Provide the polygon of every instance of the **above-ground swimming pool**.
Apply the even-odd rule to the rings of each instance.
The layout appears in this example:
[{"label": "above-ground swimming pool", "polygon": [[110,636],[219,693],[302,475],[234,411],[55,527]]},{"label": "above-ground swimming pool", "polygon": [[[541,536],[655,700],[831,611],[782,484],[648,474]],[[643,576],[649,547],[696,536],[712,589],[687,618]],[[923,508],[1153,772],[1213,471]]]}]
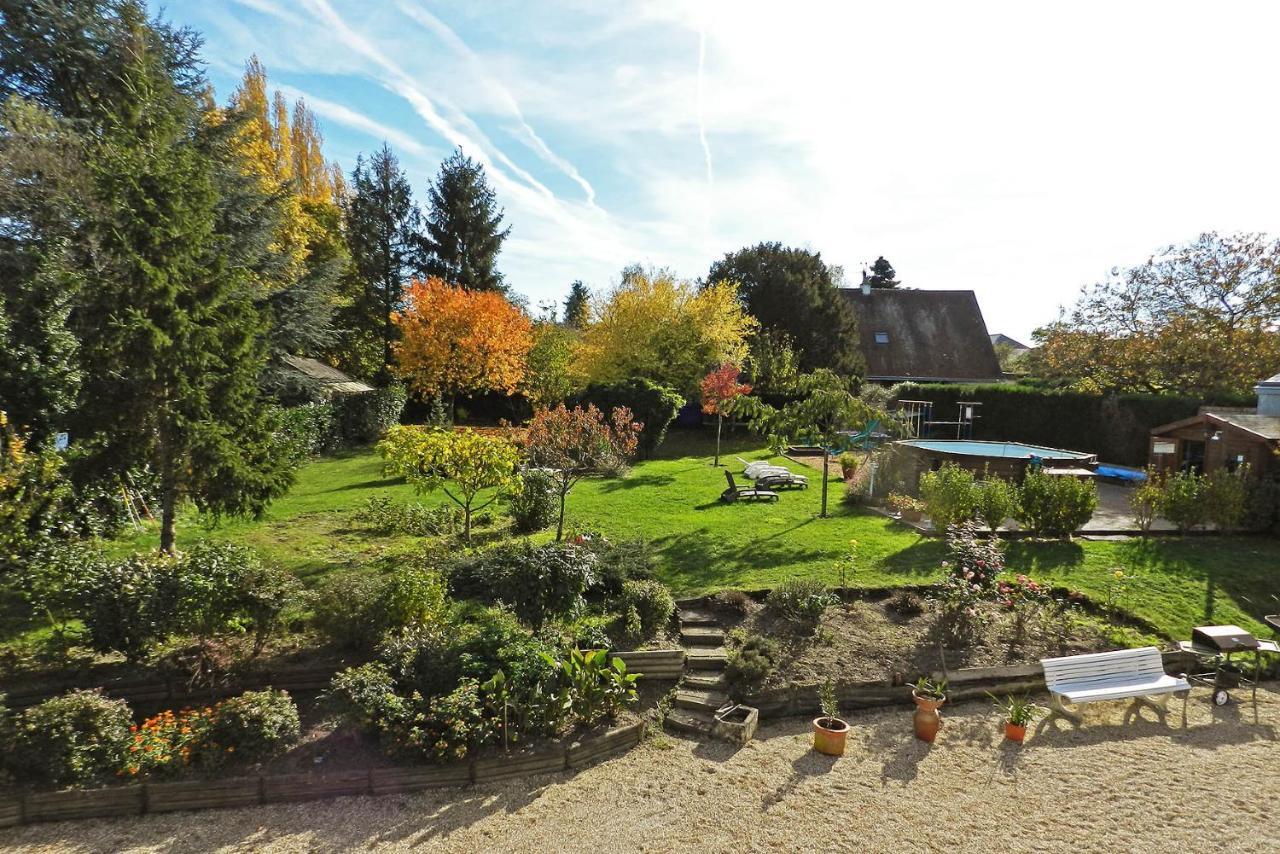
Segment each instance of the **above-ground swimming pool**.
[{"label": "above-ground swimming pool", "polygon": [[1088,453],[1013,442],[956,440],[910,439],[894,443],[907,450],[914,459],[919,472],[938,469],[945,463],[952,463],[969,470],[980,476],[988,474],[1021,481],[1033,459],[1051,469],[1086,470],[1079,473],[1084,477],[1097,465],[1096,455]]}]

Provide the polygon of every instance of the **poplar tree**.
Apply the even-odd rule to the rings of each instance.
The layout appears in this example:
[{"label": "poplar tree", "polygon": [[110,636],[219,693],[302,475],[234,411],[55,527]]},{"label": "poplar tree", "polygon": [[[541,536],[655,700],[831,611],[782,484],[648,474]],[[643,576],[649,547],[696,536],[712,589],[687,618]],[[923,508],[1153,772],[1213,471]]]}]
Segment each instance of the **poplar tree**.
[{"label": "poplar tree", "polygon": [[426,219],[428,256],[425,270],[430,274],[470,290],[507,290],[503,277],[496,267],[497,257],[511,228],[501,228],[504,214],[497,206],[496,195],[488,184],[482,165],[466,156],[458,149],[443,164],[429,191],[429,207]]}]

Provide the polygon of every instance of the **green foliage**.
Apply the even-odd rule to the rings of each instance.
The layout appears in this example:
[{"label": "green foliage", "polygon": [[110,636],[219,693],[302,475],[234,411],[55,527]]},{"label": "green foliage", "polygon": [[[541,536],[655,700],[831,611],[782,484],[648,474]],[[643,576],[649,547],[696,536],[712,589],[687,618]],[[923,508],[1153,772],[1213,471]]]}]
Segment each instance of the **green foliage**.
[{"label": "green foliage", "polygon": [[460,147],[443,163],[428,192],[429,208],[426,215],[427,258],[424,266],[427,273],[469,290],[506,290],[502,275],[497,269],[495,261],[511,228],[501,228],[503,213],[498,207],[495,194],[488,183],[482,163],[466,156]]},{"label": "green foliage", "polygon": [[1160,505],[1164,491],[1163,478],[1153,466],[1146,469],[1146,478],[1130,490],[1129,501],[1135,524],[1144,536],[1149,533],[1151,527],[1160,511]]},{"label": "green foliage", "polygon": [[1017,520],[1038,536],[1066,537],[1089,521],[1097,506],[1098,497],[1095,484],[1068,476],[1053,476],[1038,470],[1031,470],[1026,474],[1021,489]]},{"label": "green foliage", "polygon": [[88,645],[97,652],[119,652],[132,662],[141,661],[157,643],[169,636],[175,627],[182,600],[181,572],[178,559],[161,554],[133,554],[117,562],[103,562],[89,567],[80,584],[78,612],[88,632]]},{"label": "green foliage", "polygon": [[398,503],[388,494],[369,496],[365,505],[354,514],[355,520],[368,529],[384,536],[403,535],[418,537],[441,536],[452,536],[461,530],[463,522],[461,512],[455,508],[444,506],[431,507],[418,503]]},{"label": "green foliage", "polygon": [[531,533],[548,527],[556,520],[558,501],[556,489],[556,479],[553,473],[540,469],[526,469],[523,474],[521,490],[508,498],[508,508],[514,523],[514,530],[518,533]]},{"label": "green foliage", "polygon": [[952,526],[972,520],[978,512],[977,501],[979,495],[972,472],[947,462],[939,470],[926,472],[920,476],[919,485],[920,496],[925,505],[925,510],[937,530],[945,530]]},{"label": "green foliage", "polygon": [[263,761],[281,753],[297,741],[300,736],[301,726],[297,707],[287,692],[268,689],[263,691],[249,691],[218,703],[206,736],[207,741],[201,748],[201,760],[206,763],[216,765],[232,761],[247,763]]},{"label": "green foliage", "polygon": [[726,674],[731,683],[739,689],[746,689],[760,684],[776,666],[778,653],[776,642],[770,638],[758,635],[743,635],[740,630],[734,630],[739,634],[733,634],[730,641],[726,667]]},{"label": "green foliage", "polygon": [[925,676],[921,676],[917,681],[914,686],[915,693],[922,697],[935,700],[940,700],[945,699],[947,686],[947,679],[934,680]]},{"label": "green foliage", "polygon": [[1018,491],[1016,486],[1008,481],[988,474],[983,480],[974,484],[975,496],[975,516],[994,532],[1004,523],[1005,519],[1016,515],[1018,507]]},{"label": "green foliage", "polygon": [[585,407],[592,404],[603,413],[612,413],[616,407],[626,407],[636,421],[643,425],[639,440],[639,457],[650,458],[664,440],[669,426],[685,401],[682,395],[674,389],[660,385],[643,378],[635,377],[622,382],[606,384],[592,384],[573,399],[574,405]]},{"label": "green foliage", "polygon": [[1246,515],[1249,496],[1248,473],[1247,467],[1233,473],[1221,468],[1211,473],[1203,479],[1203,502],[1205,506],[1205,519],[1220,531],[1229,531],[1240,527]]},{"label": "green foliage", "polygon": [[524,384],[524,393],[535,409],[553,406],[566,401],[579,387],[573,375],[573,359],[578,336],[572,327],[563,326],[549,321],[537,321],[533,328],[533,345],[527,356],[527,373]]},{"label": "green foliage", "polygon": [[1005,717],[1007,722],[1016,726],[1028,726],[1035,718],[1044,714],[1045,710],[1023,695],[1009,695],[1002,699],[989,692],[988,696]]},{"label": "green foliage", "polygon": [[609,629],[615,620],[612,616],[606,615],[581,616],[566,627],[570,642],[573,647],[579,649],[609,649],[614,647],[614,643],[609,634]]},{"label": "green foliage", "polygon": [[655,636],[670,620],[675,610],[675,601],[670,591],[660,582],[653,580],[629,580],[623,583],[618,606],[628,624],[635,623],[639,631],[631,635],[636,641],[642,642]]},{"label": "green foliage", "polygon": [[125,701],[109,699],[99,691],[78,690],[45,701],[14,715],[4,725],[0,737],[3,747],[2,765],[19,779],[56,785],[83,784],[105,780],[122,766],[130,739],[131,712]]},{"label": "green foliage", "polygon": [[340,443],[341,437],[337,427],[334,405],[329,403],[309,403],[281,409],[278,437],[282,451],[296,468],[312,458],[336,450]]},{"label": "green foliage", "polygon": [[71,498],[70,484],[63,478],[63,460],[55,451],[30,451],[24,441],[11,426],[5,413],[0,410],[0,577],[22,567],[52,536]]},{"label": "green foliage", "polygon": [[812,630],[816,625],[827,608],[838,603],[839,599],[819,580],[806,578],[790,577],[778,584],[766,597],[766,607],[780,617],[798,628]]},{"label": "green foliage", "polygon": [[1162,494],[1158,506],[1159,514],[1174,524],[1180,532],[1186,533],[1205,523],[1208,517],[1208,506],[1204,499],[1205,486],[1204,479],[1191,470],[1176,473],[1164,478]]},{"label": "green foliage", "polygon": [[896,273],[893,266],[881,255],[872,265],[871,274],[867,279],[869,285],[874,288],[884,288],[889,289],[896,288],[900,283],[895,279]]},{"label": "green foliage", "polygon": [[344,442],[353,445],[361,445],[380,440],[391,428],[398,424],[407,399],[407,389],[399,383],[391,383],[372,391],[359,394],[349,394],[336,397],[333,404],[338,430]]},{"label": "green foliage", "polygon": [[948,575],[978,585],[982,591],[989,591],[994,587],[996,578],[1004,569],[1003,543],[995,536],[979,537],[975,526],[971,523],[962,523],[948,528],[946,539],[948,558],[944,565]]},{"label": "green foliage", "polygon": [[576,329],[581,329],[589,320],[591,294],[586,285],[580,280],[575,280],[571,285],[569,293],[564,302],[563,309],[563,315],[564,323]]},{"label": "green foliage", "polygon": [[76,617],[80,600],[81,580],[85,575],[91,575],[102,559],[100,546],[93,541],[56,539],[47,541],[24,565],[18,577],[21,594],[33,611],[44,616],[59,641],[64,641],[68,623]]},{"label": "green foliage", "polygon": [[358,574],[349,573],[330,576],[323,581],[312,603],[314,627],[337,646],[359,650],[371,650],[390,632],[417,623],[442,621],[447,606],[444,581],[435,570],[410,560],[386,575]]},{"label": "green foliage", "polygon": [[566,656],[557,662],[548,655],[546,660],[559,666],[564,702],[573,717],[590,726],[604,719],[611,719],[627,706],[634,703],[637,698],[635,684],[639,675],[628,673],[624,660],[617,657],[609,658],[606,650],[585,651],[571,648]]},{"label": "green foliage", "polygon": [[299,586],[295,578],[275,567],[265,565],[251,549],[237,544],[200,542],[184,553],[178,562],[178,609],[174,629],[206,640],[221,634],[247,630],[254,635],[257,649],[261,649],[268,636],[280,626],[284,612],[299,600]]},{"label": "green foliage", "polygon": [[486,552],[459,560],[448,571],[451,594],[460,598],[473,598],[488,602],[502,601],[510,604],[519,618],[537,632],[549,619],[570,617],[581,607],[583,593],[597,581],[597,557],[591,551],[569,542],[550,543],[536,547],[526,540],[502,545]]},{"label": "green foliage", "polygon": [[344,669],[334,676],[329,687],[322,696],[323,704],[337,717],[365,732],[377,733],[380,722],[394,719],[402,713],[404,704],[402,699],[395,694],[396,682],[386,665],[381,662],[370,662],[365,664]]},{"label": "green foliage", "polygon": [[833,681],[829,677],[821,685],[819,691],[819,701],[822,715],[829,721],[838,719],[839,711],[837,692]]}]

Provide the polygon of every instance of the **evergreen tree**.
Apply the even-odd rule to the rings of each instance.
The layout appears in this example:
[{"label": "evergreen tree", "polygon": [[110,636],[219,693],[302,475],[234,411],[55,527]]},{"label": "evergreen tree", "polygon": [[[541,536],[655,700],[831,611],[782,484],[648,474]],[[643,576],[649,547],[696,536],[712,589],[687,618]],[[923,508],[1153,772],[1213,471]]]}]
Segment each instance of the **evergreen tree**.
[{"label": "evergreen tree", "polygon": [[428,273],[471,290],[506,290],[502,274],[496,270],[497,257],[511,228],[501,228],[503,213],[497,206],[495,194],[488,184],[481,164],[466,156],[459,149],[443,163],[429,193],[429,210],[427,214],[428,255],[426,269]]},{"label": "evergreen tree", "polygon": [[391,315],[402,308],[404,284],[421,266],[421,215],[413,200],[410,184],[391,149],[385,144],[368,161],[358,158],[344,207],[347,237],[354,277],[349,300],[342,317],[347,339],[342,345],[352,363],[363,363],[365,369],[356,372],[384,380],[390,378],[393,364],[393,344],[398,339]]},{"label": "evergreen tree", "polygon": [[800,369],[806,371],[827,368],[844,375],[858,374],[863,366],[858,344],[857,319],[853,308],[833,281],[831,268],[822,261],[820,254],[803,249],[786,247],[775,243],[763,243],[728,254],[711,266],[707,279],[708,285],[721,281],[733,281],[739,284],[738,295],[748,312],[758,320],[764,330],[784,334],[795,349]]},{"label": "evergreen tree", "polygon": [[567,325],[580,329],[584,327],[588,321],[588,315],[590,304],[590,292],[586,285],[580,280],[575,280],[572,284],[568,295],[564,302],[564,321]]},{"label": "evergreen tree", "polygon": [[867,277],[868,284],[874,288],[883,288],[887,289],[896,288],[900,283],[895,279],[896,273],[893,266],[881,255],[873,264],[871,270],[871,275]]},{"label": "evergreen tree", "polygon": [[[233,140],[240,126],[212,106],[198,63],[198,40],[192,33],[149,21],[137,0],[83,0],[64,4],[38,3],[42,16],[5,15],[0,24],[0,79],[8,94],[29,97],[81,130],[93,204],[75,230],[90,265],[67,323],[76,336],[82,376],[71,431],[98,470],[111,476],[143,464],[158,475],[162,511],[161,548],[174,550],[176,513],[184,498],[211,515],[258,513],[289,485],[290,475],[256,384],[264,365],[267,317],[258,300],[276,221],[271,198],[257,196]],[[61,94],[67,79],[80,79],[96,96]]]}]

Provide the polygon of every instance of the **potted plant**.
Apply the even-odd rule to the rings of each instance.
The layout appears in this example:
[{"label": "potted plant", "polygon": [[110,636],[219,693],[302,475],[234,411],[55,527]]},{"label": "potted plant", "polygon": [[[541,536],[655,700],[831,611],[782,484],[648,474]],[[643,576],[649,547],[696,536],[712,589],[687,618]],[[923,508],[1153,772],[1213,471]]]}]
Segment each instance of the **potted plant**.
[{"label": "potted plant", "polygon": [[838,717],[838,705],[834,683],[829,679],[821,686],[819,694],[822,716],[813,720],[814,742],[814,749],[823,754],[833,756],[840,756],[844,754],[849,724]]},{"label": "potted plant", "polygon": [[889,494],[886,502],[890,508],[897,512],[903,521],[917,523],[923,520],[924,504],[919,499],[897,493]]},{"label": "potted plant", "polygon": [[845,451],[839,455],[838,462],[841,468],[842,478],[846,481],[850,480],[855,474],[860,464],[860,460],[857,455],[849,451]]},{"label": "potted plant", "polygon": [[934,741],[941,722],[939,709],[946,701],[945,691],[947,686],[946,679],[935,681],[927,677],[920,677],[913,690],[913,700],[917,708],[913,718],[915,737],[929,743]]},{"label": "potted plant", "polygon": [[987,694],[1005,715],[1005,736],[1007,740],[1019,743],[1024,742],[1027,726],[1037,717],[1043,713],[1043,709],[1029,700],[1025,697],[1009,695],[1003,701],[991,694]]}]

